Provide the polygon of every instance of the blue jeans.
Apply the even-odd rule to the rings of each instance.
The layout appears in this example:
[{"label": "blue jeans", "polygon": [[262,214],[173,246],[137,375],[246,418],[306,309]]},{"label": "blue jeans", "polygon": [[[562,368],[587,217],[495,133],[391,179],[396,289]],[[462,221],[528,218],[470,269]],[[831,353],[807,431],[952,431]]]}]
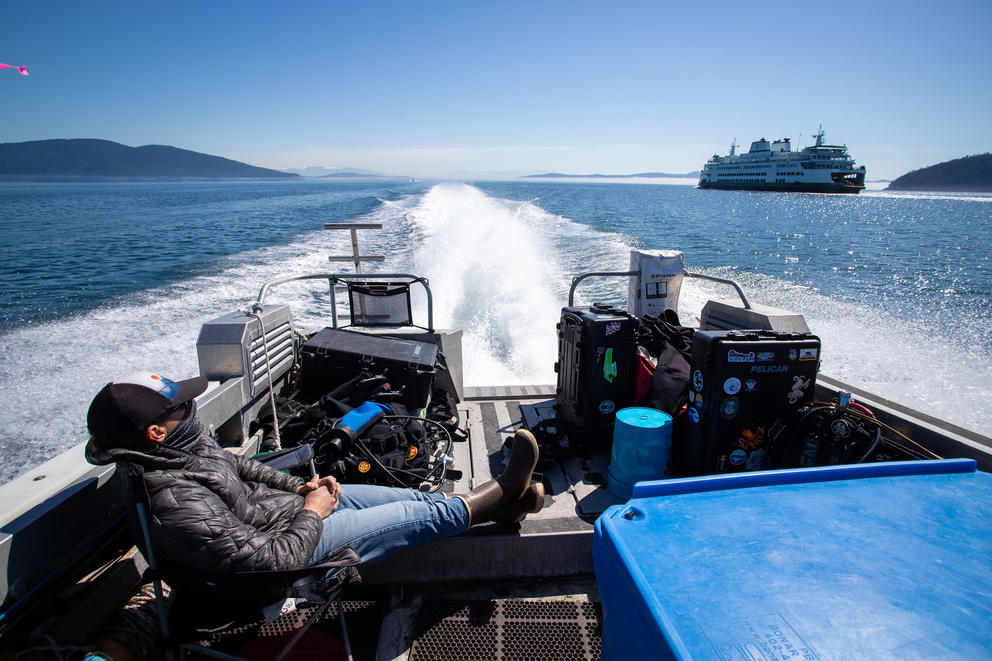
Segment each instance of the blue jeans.
[{"label": "blue jeans", "polygon": [[325,558],[345,547],[351,547],[366,564],[406,548],[462,532],[469,527],[469,515],[463,500],[456,498],[446,498],[441,494],[430,494],[409,489],[369,485],[343,484],[337,509],[323,520],[323,531],[309,564],[317,564]]}]

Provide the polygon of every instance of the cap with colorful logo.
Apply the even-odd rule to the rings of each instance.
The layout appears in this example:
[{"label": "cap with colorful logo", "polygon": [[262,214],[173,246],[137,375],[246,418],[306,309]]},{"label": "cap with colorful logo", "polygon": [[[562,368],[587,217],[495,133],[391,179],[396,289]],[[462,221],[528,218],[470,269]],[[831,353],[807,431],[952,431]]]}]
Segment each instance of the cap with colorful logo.
[{"label": "cap with colorful logo", "polygon": [[87,424],[90,434],[103,445],[111,445],[135,436],[169,411],[183,405],[205,391],[207,386],[207,380],[201,376],[177,382],[157,374],[140,372],[107,384],[92,401],[87,416]]}]

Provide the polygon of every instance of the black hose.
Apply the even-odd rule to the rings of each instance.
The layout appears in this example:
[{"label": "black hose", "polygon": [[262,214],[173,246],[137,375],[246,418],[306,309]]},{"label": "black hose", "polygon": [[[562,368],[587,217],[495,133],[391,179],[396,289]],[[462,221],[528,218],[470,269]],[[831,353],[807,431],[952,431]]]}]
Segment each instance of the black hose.
[{"label": "black hose", "polygon": [[[435,466],[425,475],[398,468],[387,468],[361,439],[355,439],[355,445],[365,454],[366,458],[372,462],[392,480],[404,488],[408,488],[408,485],[398,478],[394,473],[406,475],[416,478],[424,482],[429,482],[434,484],[433,492],[441,488],[444,481],[447,467],[444,459],[438,460],[435,456]],[[453,444],[453,440],[450,434],[442,425],[428,419],[414,416],[383,416],[380,420],[384,421],[389,420],[394,421],[403,420],[408,422],[414,420],[431,425],[437,430],[443,431],[447,439],[444,455],[448,455]],[[440,469],[440,475],[436,478],[435,475]]]}]

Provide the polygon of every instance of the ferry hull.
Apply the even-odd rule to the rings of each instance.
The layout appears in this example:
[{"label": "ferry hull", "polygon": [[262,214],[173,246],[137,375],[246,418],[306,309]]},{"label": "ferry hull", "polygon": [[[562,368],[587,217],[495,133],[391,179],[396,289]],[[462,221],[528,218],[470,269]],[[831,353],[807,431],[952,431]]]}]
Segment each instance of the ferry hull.
[{"label": "ferry hull", "polygon": [[799,192],[856,194],[864,189],[864,185],[858,185],[842,183],[807,183],[803,182],[785,183],[778,183],[756,182],[750,183],[732,182],[700,182],[697,187],[703,189],[738,190],[776,192]]}]

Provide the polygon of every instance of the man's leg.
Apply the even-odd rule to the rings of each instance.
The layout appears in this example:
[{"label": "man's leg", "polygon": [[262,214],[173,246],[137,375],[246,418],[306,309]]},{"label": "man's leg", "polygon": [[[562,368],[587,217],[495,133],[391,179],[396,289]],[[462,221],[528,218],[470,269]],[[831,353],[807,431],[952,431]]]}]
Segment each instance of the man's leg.
[{"label": "man's leg", "polygon": [[463,501],[457,498],[445,498],[440,494],[428,494],[413,490],[367,485],[343,485],[338,508],[324,520],[321,538],[311,560],[311,564],[317,563],[325,557],[345,547],[351,547],[362,559],[363,563],[370,563],[403,549],[464,531],[469,526],[469,513]]},{"label": "man's leg", "polygon": [[514,435],[510,458],[502,474],[467,493],[446,499],[441,494],[426,494],[415,490],[367,485],[343,485],[337,510],[324,519],[322,535],[310,563],[315,563],[344,547],[351,547],[367,564],[397,551],[464,531],[472,524],[488,521],[518,521],[529,513],[539,511],[543,505],[544,495],[543,484],[530,482],[539,456],[539,446],[530,431],[520,429]]}]

